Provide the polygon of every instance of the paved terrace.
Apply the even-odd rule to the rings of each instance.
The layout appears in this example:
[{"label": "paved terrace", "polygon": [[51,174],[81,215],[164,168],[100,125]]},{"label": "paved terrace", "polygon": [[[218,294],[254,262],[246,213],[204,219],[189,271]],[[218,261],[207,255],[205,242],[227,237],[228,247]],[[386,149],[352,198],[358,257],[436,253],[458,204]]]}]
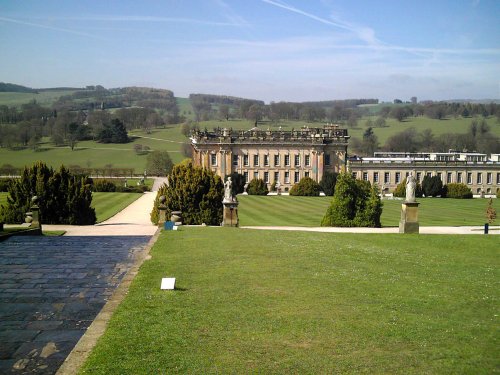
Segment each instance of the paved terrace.
[{"label": "paved terrace", "polygon": [[66,237],[12,237],[0,243],[0,373],[25,373],[52,374],[56,371],[95,318],[133,263],[136,256],[148,243],[150,236],[70,236]]},{"label": "paved terrace", "polygon": [[[27,373],[54,374],[94,320],[129,270],[136,266],[157,227],[151,224],[149,216],[156,193],[152,192],[145,194],[125,209],[105,222],[92,226],[44,225],[44,230],[66,230],[64,237],[11,237],[0,243],[0,373],[23,374]],[[153,191],[165,180],[156,179]]]}]

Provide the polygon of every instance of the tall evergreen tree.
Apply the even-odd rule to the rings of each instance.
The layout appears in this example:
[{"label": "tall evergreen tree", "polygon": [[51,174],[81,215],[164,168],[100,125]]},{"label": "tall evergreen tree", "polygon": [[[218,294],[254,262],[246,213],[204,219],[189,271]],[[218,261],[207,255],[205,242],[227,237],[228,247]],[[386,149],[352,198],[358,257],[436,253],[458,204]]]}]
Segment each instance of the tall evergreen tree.
[{"label": "tall evergreen tree", "polygon": [[186,224],[196,224],[219,225],[222,221],[222,214],[223,186],[221,178],[209,170],[193,166],[191,162],[186,164],[179,164],[174,166],[168,177],[168,185],[163,185],[158,191],[151,216],[151,221],[156,224],[159,218],[159,197],[163,195],[166,197],[167,217],[169,217],[172,211],[182,211],[182,221]]},{"label": "tall evergreen tree", "polygon": [[380,217],[382,212],[382,203],[378,195],[378,191],[375,186],[371,187],[369,182],[354,179],[350,173],[344,172],[338,175],[335,191],[332,202],[321,222],[321,226],[356,227],[381,227]]},{"label": "tall evergreen tree", "polygon": [[10,223],[19,223],[24,221],[25,215],[30,209],[31,199],[35,194],[38,198],[38,204],[40,208],[41,222],[45,224],[94,224],[96,220],[95,211],[91,206],[92,198],[89,186],[85,185],[85,179],[75,177],[62,165],[59,171],[55,171],[42,162],[37,162],[33,166],[24,168],[19,179],[13,180],[8,189],[9,195],[6,206],[1,207],[0,220]]}]

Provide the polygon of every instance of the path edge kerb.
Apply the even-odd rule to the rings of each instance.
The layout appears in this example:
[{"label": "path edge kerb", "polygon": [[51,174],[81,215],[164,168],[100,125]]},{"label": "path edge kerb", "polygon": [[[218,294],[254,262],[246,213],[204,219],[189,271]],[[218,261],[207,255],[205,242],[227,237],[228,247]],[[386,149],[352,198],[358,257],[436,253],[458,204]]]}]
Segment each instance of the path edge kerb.
[{"label": "path edge kerb", "polygon": [[140,268],[149,255],[151,249],[156,242],[161,232],[161,228],[158,229],[141,252],[137,254],[133,264],[125,275],[116,289],[108,301],[103,307],[84,334],[67,357],[56,373],[56,375],[72,375],[77,374],[89,356],[91,352],[96,345],[99,338],[103,335],[112,316],[116,309],[124,299],[133,280],[138,273]]}]

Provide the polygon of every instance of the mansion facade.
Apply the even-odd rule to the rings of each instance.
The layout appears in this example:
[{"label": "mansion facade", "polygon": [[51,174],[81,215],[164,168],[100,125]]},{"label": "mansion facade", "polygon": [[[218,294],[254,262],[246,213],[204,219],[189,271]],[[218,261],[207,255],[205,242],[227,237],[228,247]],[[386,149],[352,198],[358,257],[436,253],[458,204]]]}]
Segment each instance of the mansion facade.
[{"label": "mansion facade", "polygon": [[320,183],[325,171],[332,172],[338,172],[346,165],[347,159],[348,134],[346,129],[342,129],[337,125],[326,125],[320,128],[303,128],[289,131],[279,130],[265,130],[255,127],[249,130],[215,129],[211,132],[205,131],[196,131],[192,133],[191,140],[194,164],[211,170],[222,178],[234,172],[244,175],[247,182],[255,178],[263,179],[269,188],[273,182],[279,183],[282,190],[286,192],[303,177],[309,177]]},{"label": "mansion facade", "polygon": [[494,195],[500,188],[500,154],[485,155],[480,153],[466,152],[429,153],[376,152],[373,157],[355,157],[347,158],[348,136],[347,130],[331,124],[320,127],[304,127],[298,130],[265,130],[255,127],[249,130],[235,130],[224,128],[218,128],[213,131],[194,131],[191,136],[193,164],[211,170],[222,178],[235,172],[245,176],[246,183],[256,178],[263,179],[268,188],[276,181],[285,193],[303,177],[309,177],[319,183],[325,172],[339,172],[346,167],[355,178],[377,184],[384,194],[391,193],[411,172],[421,184],[424,176],[439,176],[444,185],[450,183],[464,183],[471,189],[474,195]]},{"label": "mansion facade", "polygon": [[348,169],[355,178],[367,181],[378,185],[383,193],[393,192],[398,184],[402,182],[411,172],[420,184],[425,176],[438,176],[442,181],[443,185],[451,183],[462,183],[468,186],[474,195],[495,195],[500,188],[500,154],[492,154],[489,158],[487,154],[463,152],[455,152],[451,151],[447,153],[431,153],[375,152],[374,157],[352,158],[348,161]]}]

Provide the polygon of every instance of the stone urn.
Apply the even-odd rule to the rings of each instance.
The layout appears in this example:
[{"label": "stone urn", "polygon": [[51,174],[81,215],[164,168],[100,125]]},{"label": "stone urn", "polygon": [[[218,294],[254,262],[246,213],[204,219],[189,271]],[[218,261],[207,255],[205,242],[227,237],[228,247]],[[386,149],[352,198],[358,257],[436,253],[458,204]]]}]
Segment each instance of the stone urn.
[{"label": "stone urn", "polygon": [[[175,223],[178,225],[181,223],[182,219],[182,212],[180,211],[172,211],[171,214],[171,221]],[[176,223],[180,223],[178,224]]]}]

